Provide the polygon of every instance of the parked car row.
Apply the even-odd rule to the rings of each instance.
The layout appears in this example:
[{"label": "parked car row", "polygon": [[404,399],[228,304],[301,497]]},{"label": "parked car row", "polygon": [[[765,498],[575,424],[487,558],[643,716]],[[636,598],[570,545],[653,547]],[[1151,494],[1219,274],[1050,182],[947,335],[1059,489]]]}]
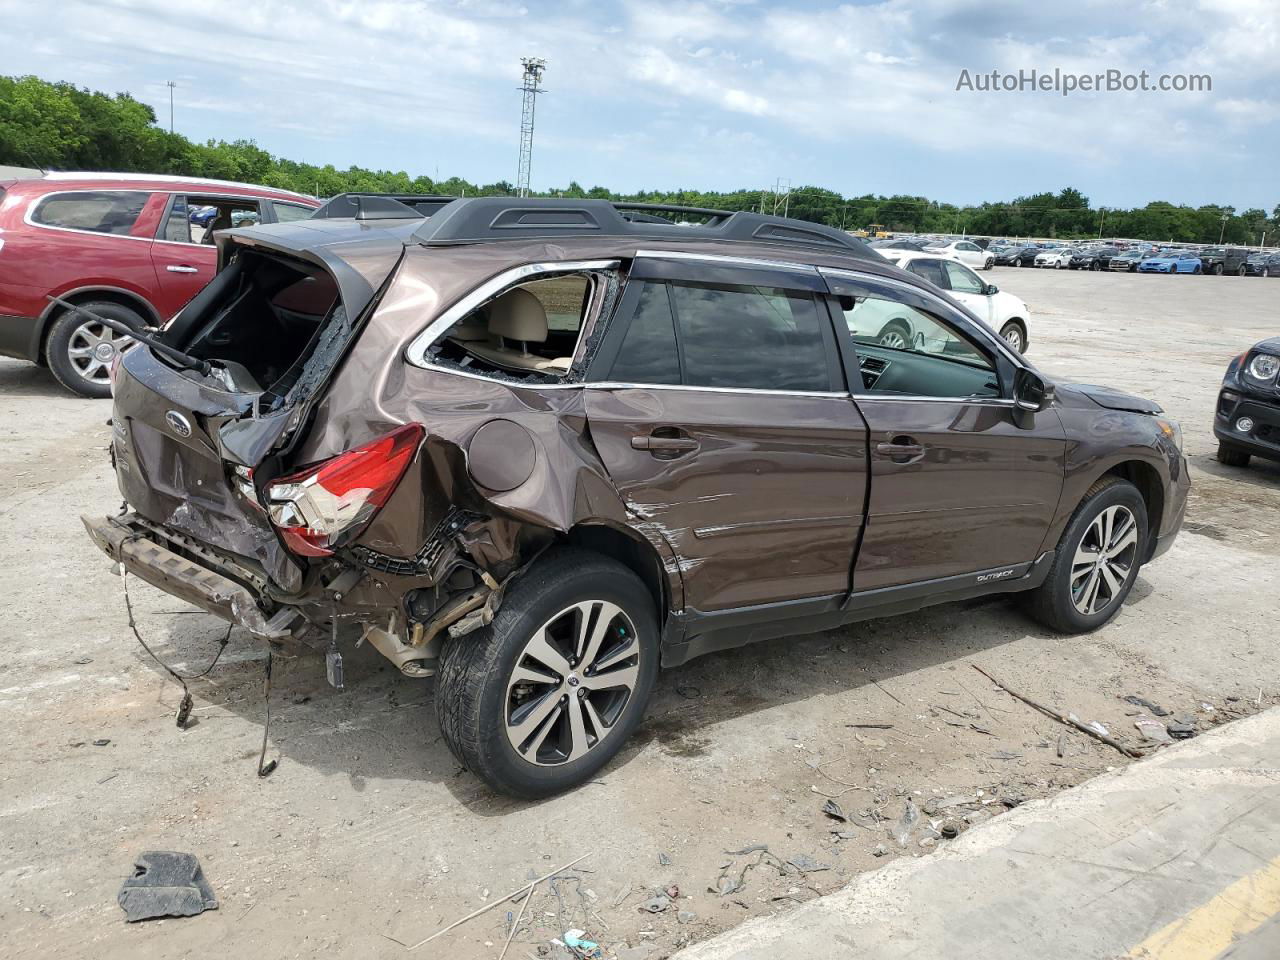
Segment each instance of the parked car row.
[{"label": "parked car row", "polygon": [[65,387],[86,397],[106,397],[110,394],[109,369],[128,339],[49,300],[53,295],[138,329],[161,326],[211,280],[217,267],[216,231],[243,225],[284,222],[309,217],[320,201],[290,192],[240,183],[125,174],[52,173],[40,178],[0,181],[0,287],[0,354],[46,365]]},{"label": "parked car row", "polygon": [[1251,253],[1243,248],[1211,247],[1200,249],[1167,247],[1162,249],[1146,244],[1122,249],[1112,246],[1086,245],[1066,245],[1048,249],[1036,243],[993,246],[988,252],[996,266],[1031,267],[1099,271],[1181,274],[1199,274],[1280,277],[1280,253]]}]

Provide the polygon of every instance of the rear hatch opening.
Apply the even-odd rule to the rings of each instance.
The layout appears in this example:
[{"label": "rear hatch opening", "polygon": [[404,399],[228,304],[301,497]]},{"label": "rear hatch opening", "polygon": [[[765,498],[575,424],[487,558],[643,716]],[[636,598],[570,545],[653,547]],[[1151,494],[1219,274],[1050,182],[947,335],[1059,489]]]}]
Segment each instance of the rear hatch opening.
[{"label": "rear hatch opening", "polygon": [[321,266],[276,254],[244,249],[190,305],[165,329],[164,342],[215,365],[214,376],[233,392],[259,394],[259,413],[266,413],[278,407],[296,384],[326,329],[334,325],[349,334],[337,284],[332,275]]}]

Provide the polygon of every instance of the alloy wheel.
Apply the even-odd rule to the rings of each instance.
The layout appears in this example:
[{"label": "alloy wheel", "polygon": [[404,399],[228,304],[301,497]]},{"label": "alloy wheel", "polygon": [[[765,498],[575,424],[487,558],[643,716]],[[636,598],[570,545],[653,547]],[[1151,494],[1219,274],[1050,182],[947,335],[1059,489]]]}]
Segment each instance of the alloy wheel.
[{"label": "alloy wheel", "polygon": [[891,330],[881,335],[879,340],[880,344],[886,347],[894,349],[905,349],[907,342],[906,338],[899,330]]},{"label": "alloy wheel", "polygon": [[109,382],[111,362],[123,349],[133,342],[132,338],[116,332],[95,321],[89,321],[76,328],[68,341],[67,353],[68,358],[78,374],[90,383],[105,384]]},{"label": "alloy wheel", "polygon": [[608,737],[623,714],[639,680],[641,648],[634,624],[621,607],[603,600],[588,600],[571,605],[550,618],[525,644],[508,679],[504,716],[507,737],[514,750],[525,761],[540,766],[556,766],[577,760],[598,747]]},{"label": "alloy wheel", "polygon": [[1003,333],[1003,338],[1010,347],[1017,352],[1021,353],[1023,349],[1023,340],[1020,328],[1015,325],[1010,325]]},{"label": "alloy wheel", "polygon": [[1137,559],[1138,541],[1138,522],[1128,507],[1117,505],[1105,509],[1091,522],[1078,546],[1072,563],[1070,585],[1072,603],[1080,613],[1089,616],[1100,613],[1119,598]]}]

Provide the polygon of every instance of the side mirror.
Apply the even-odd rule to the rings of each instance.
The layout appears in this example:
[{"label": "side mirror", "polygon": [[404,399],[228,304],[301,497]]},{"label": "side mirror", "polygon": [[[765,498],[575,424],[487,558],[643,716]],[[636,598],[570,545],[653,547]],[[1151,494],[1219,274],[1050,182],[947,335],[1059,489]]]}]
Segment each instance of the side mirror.
[{"label": "side mirror", "polygon": [[1026,413],[1034,413],[1044,410],[1054,399],[1054,388],[1037,373],[1027,368],[1020,368],[1015,376],[1013,391],[1013,399],[1016,410]]},{"label": "side mirror", "polygon": [[994,284],[987,284],[984,289],[984,295],[991,296],[999,293],[999,288]]}]

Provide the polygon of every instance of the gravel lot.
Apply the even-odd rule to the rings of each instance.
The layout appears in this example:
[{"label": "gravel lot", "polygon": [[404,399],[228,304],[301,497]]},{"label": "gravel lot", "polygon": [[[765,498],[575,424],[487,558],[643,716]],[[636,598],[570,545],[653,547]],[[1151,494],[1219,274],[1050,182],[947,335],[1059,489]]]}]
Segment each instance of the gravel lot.
[{"label": "gravel lot", "polygon": [[[1030,356],[1050,374],[1120,387],[1155,398],[1183,423],[1195,483],[1186,531],[1171,553],[1145,570],[1119,619],[1089,638],[1066,640],[1041,630],[1004,599],[984,600],[708,657],[664,674],[642,732],[595,784],[534,805],[494,797],[455,765],[435,730],[431,682],[401,678],[373,653],[351,659],[346,694],[326,687],[322,661],[289,660],[276,672],[269,752],[281,765],[268,780],[254,776],[263,730],[262,651],[236,631],[218,669],[193,685],[199,723],[184,733],[173,725],[180,692],[129,635],[117,579],[81,531],[79,513],[113,511],[119,500],[106,458],[108,403],[72,399],[35,366],[0,360],[0,560],[7,613],[0,635],[0,956],[191,956],[250,949],[263,956],[398,957],[424,936],[579,856],[589,855],[557,884],[537,887],[507,957],[538,957],[550,938],[573,926],[633,957],[665,958],[682,944],[833,889],[894,857],[929,855],[918,832],[904,848],[888,834],[910,798],[931,811],[942,797],[977,795],[973,820],[1132,761],[1005,696],[970,667],[977,663],[1015,688],[1136,743],[1134,694],[1207,726],[1280,702],[1275,623],[1280,469],[1260,462],[1244,472],[1216,465],[1210,423],[1218,383],[1228,358],[1277,329],[1280,280],[1090,274],[1000,268],[990,279],[1027,300],[1033,311]],[[126,925],[114,897],[135,856],[153,848],[196,853],[222,906],[197,918]],[[218,622],[138,583],[135,593],[142,633],[178,669],[204,670],[223,632]],[[417,951],[416,956],[497,957],[519,903],[505,903]],[[676,885],[679,902],[657,915],[638,909],[656,890]],[[820,811],[829,794],[855,822],[840,825]],[[722,897],[715,888],[742,875],[742,889]],[[770,854],[731,852],[766,843]]]}]

